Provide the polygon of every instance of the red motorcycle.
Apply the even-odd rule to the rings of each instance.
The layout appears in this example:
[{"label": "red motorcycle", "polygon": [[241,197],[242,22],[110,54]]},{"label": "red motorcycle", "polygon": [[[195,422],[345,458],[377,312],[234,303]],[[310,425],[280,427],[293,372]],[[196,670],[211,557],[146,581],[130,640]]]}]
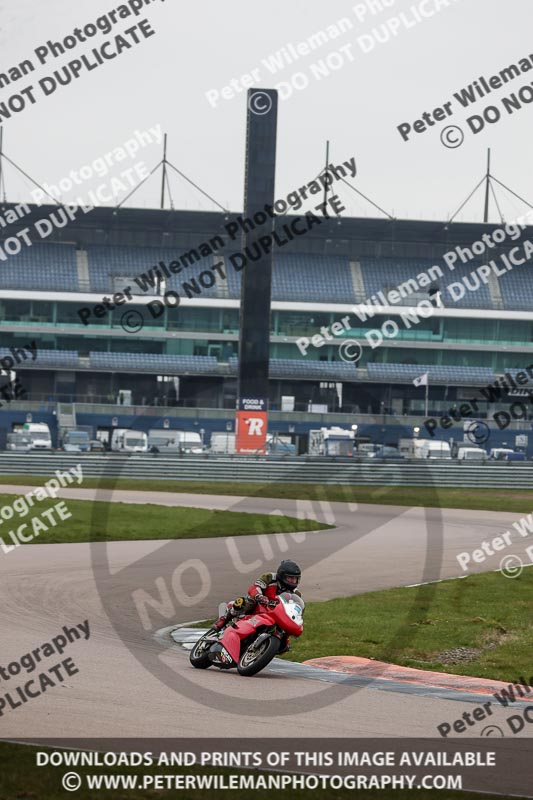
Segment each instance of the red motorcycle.
[{"label": "red motorcycle", "polygon": [[203,669],[213,666],[223,669],[237,668],[240,675],[247,676],[255,675],[271,662],[276,655],[288,649],[288,636],[299,637],[303,632],[303,616],[305,604],[302,598],[287,590],[265,606],[259,605],[256,613],[243,616],[230,621],[221,631],[211,627],[196,643],[190,654],[190,662],[195,668]]}]

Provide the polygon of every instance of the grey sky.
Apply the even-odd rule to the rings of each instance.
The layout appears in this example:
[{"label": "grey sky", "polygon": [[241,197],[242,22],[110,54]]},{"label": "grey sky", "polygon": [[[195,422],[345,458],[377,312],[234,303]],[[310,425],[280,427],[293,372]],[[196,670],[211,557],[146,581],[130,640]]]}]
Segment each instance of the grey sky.
[{"label": "grey sky", "polygon": [[[356,157],[358,168],[356,186],[397,217],[430,219],[445,218],[455,211],[484,173],[487,147],[492,147],[494,174],[531,202],[533,103],[510,115],[502,109],[502,120],[474,136],[464,121],[490,104],[501,107],[501,99],[533,81],[533,69],[465,110],[453,101],[454,116],[404,144],[396,128],[453,99],[452,95],[482,75],[488,78],[533,53],[530,0],[460,0],[407,30],[401,22],[397,37],[365,54],[356,40],[402,12],[411,23],[422,0],[399,0],[361,22],[354,12],[355,0],[303,0],[258,2],[254,0],[156,1],[137,18],[122,19],[107,36],[102,34],[42,67],[32,51],[49,38],[58,40],[121,4],[115,0],[5,0],[0,5],[0,73],[30,57],[37,66],[36,72],[0,90],[0,103],[25,87],[146,17],[157,33],[116,58],[46,97],[37,91],[38,102],[4,123],[5,152],[39,180],[51,183],[121,144],[134,132],[160,124],[169,135],[169,159],[222,203],[235,210],[242,207],[245,123],[245,93],[212,108],[205,96],[208,90],[219,89],[256,67],[260,72],[259,86],[272,87],[301,71],[309,77],[309,86],[279,104],[277,195],[282,196],[312,179],[323,167],[326,138],[331,140],[333,162]],[[288,43],[297,45],[345,16],[353,22],[353,29],[272,76],[261,61]],[[311,75],[311,65],[350,43],[353,62],[344,54],[344,66],[319,82]],[[176,177],[171,180],[176,208],[209,209],[214,207]],[[459,149],[444,148],[439,133],[446,124],[459,124],[466,132],[465,142]],[[7,166],[7,200],[29,200],[29,187]],[[160,183],[154,178],[136,195],[134,206],[158,207]],[[346,188],[340,192],[350,215],[374,215],[373,211]],[[459,219],[480,220],[483,200],[480,194]],[[161,157],[161,148],[151,145],[138,156],[151,168]],[[502,208],[509,219],[526,209],[501,193]],[[426,7],[434,8],[436,0],[426,0]]]}]

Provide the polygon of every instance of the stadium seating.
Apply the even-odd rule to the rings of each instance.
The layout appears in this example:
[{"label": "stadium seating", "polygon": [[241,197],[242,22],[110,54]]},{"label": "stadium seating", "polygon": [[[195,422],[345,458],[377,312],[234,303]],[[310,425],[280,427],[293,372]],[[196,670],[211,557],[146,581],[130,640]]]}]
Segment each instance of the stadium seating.
[{"label": "stadium seating", "polygon": [[[162,261],[167,265],[180,255],[180,251],[173,249],[140,248],[121,246],[89,246],[87,249],[91,290],[97,292],[108,293],[114,290],[113,278],[117,276],[132,279],[132,286],[139,291],[138,287],[133,282],[133,278],[148,273]],[[209,269],[212,264],[212,257],[196,263],[193,267],[184,268],[181,273],[171,274],[170,278],[165,276],[167,289],[178,290],[183,282],[197,276],[203,269]],[[202,295],[208,297],[217,297],[217,284],[210,288],[202,288]]]},{"label": "stadium seating", "polygon": [[[350,303],[363,302],[379,292],[386,293],[429,269],[432,264],[423,259],[375,258],[355,258],[361,265],[364,294],[356,297],[348,257],[278,253],[274,255],[271,298],[275,301]],[[79,286],[75,246],[70,244],[37,243],[0,263],[0,288],[15,289],[31,288],[37,291],[77,292],[88,288]],[[147,274],[162,261],[167,264],[184,252],[185,248],[161,248],[93,245],[87,247],[90,291],[100,294],[115,292],[114,277],[126,278],[131,281],[143,273]],[[459,264],[453,272],[444,269],[444,276],[437,281],[444,304],[464,308],[499,308],[502,304],[505,309],[528,310],[533,306],[533,265],[518,266],[498,279],[502,303],[495,302],[487,285],[483,284],[475,291],[467,291],[461,300],[453,302],[446,292],[446,287],[470,274],[480,264],[472,262],[465,265]],[[203,297],[239,299],[242,272],[236,272],[229,262],[229,252],[221,255],[226,258],[227,282],[218,278],[213,287],[200,289]],[[214,256],[210,256],[166,279],[166,287],[184,295],[182,285],[184,281],[192,282],[202,271],[211,268]],[[420,298],[427,295],[427,287],[422,287],[418,293],[406,295],[399,304],[407,306],[415,304]]]},{"label": "stadium seating", "polygon": [[[365,297],[355,297],[348,257],[276,253],[274,259],[272,282],[272,299],[276,301],[347,303],[361,302],[380,292],[386,292],[428,270],[431,264],[424,259],[360,259]],[[113,290],[113,276],[133,278],[142,273],[147,273],[161,261],[168,263],[179,256],[180,250],[110,246],[90,246],[88,252],[90,279],[92,291],[107,293]],[[480,264],[472,262],[466,265],[458,265],[453,272],[445,271],[444,276],[437,281],[445,304],[466,308],[492,308],[494,304],[488,287],[484,283],[475,291],[467,291],[463,299],[454,302],[450,298],[447,303],[446,287],[471,273]],[[502,293],[505,299],[505,307],[522,307],[533,300],[533,287],[528,285],[526,275],[512,272],[502,280]],[[236,272],[229,262],[228,253],[220,253],[226,260],[227,282],[220,279],[210,288],[202,288],[202,297],[239,299],[242,273]],[[166,279],[167,287],[184,294],[180,289],[184,281],[192,281],[204,270],[212,268],[213,257],[209,257]],[[407,295],[400,304],[408,306],[427,296],[427,287],[422,287],[419,293]]]},{"label": "stadium seating", "polygon": [[[31,367],[38,369],[49,367],[79,369],[79,356],[77,351],[38,349],[36,360],[31,360],[31,356],[28,356],[27,360],[14,365],[13,369],[24,369]],[[0,348],[0,358],[12,356],[11,350],[5,348]]]},{"label": "stadium seating", "polygon": [[31,289],[37,291],[50,291],[73,292],[79,291],[76,261],[76,250],[74,245],[45,244],[37,243],[29,247],[25,245],[17,255],[9,256],[8,260],[0,263],[0,288],[7,289]]},{"label": "stadium seating", "polygon": [[394,364],[368,363],[367,368],[369,380],[384,382],[395,381],[407,383],[428,372],[430,384],[433,381],[441,383],[475,385],[484,385],[497,380],[491,368],[481,367],[471,367],[436,365],[416,365]]},{"label": "stadium seating", "polygon": [[354,290],[351,278],[348,259],[336,256],[328,256],[292,254],[288,255],[276,254],[274,261],[272,291],[272,300],[288,300],[304,302],[316,301],[320,302],[349,303],[354,301]]},{"label": "stadium seating", "polygon": [[[269,378],[295,378],[320,380],[357,381],[358,371],[354,365],[343,361],[336,362],[295,359],[270,359]],[[230,372],[236,376],[238,368],[238,358],[232,355],[229,359]]]},{"label": "stadium seating", "polygon": [[97,370],[110,370],[154,373],[158,371],[166,375],[174,374],[179,375],[183,374],[212,375],[217,373],[218,362],[216,358],[212,356],[170,355],[115,352],[90,352],[91,367]]},{"label": "stadium seating", "polygon": [[341,361],[337,362],[323,361],[288,359],[272,359],[270,362],[269,374],[271,378],[295,378],[325,380],[352,381],[357,379],[357,368],[352,364]]},{"label": "stadium seating", "polygon": [[533,307],[533,264],[525,264],[527,265],[517,266],[498,279],[503,302],[504,308],[511,310],[531,310]]},{"label": "stadium seating", "polygon": [[[516,377],[518,373],[523,373],[526,366],[530,366],[533,362],[533,356],[524,358],[523,356],[519,357],[524,359],[524,368],[511,368],[501,371],[503,375],[509,375],[516,383]],[[519,388],[531,391],[531,383],[532,379],[530,377],[530,383],[523,385],[523,387],[520,383]]]},{"label": "stadium seating", "polygon": [[[386,294],[387,291],[396,290],[399,285],[413,279],[422,273],[426,273],[433,264],[426,260],[404,259],[374,259],[362,258],[360,262],[367,299],[379,292]],[[442,300],[444,305],[462,308],[485,308],[489,309],[493,307],[493,301],[488,287],[484,283],[475,291],[466,291],[465,295],[461,300],[455,301],[446,293],[446,286],[460,281],[464,276],[468,276],[479,264],[471,262],[467,265],[458,265],[454,271],[450,272],[440,264],[439,265],[444,272],[444,276],[435,281],[435,285],[440,289]],[[402,298],[401,305],[414,305],[423,293],[427,296],[428,286],[421,288],[419,293]]]},{"label": "stadium seating", "polygon": [[[275,256],[273,272],[272,295],[273,300],[289,300],[306,302],[327,300],[331,302],[350,303],[355,299],[347,259],[336,257],[323,258],[317,255],[288,255],[280,254]],[[179,250],[109,246],[90,246],[88,252],[91,291],[107,293],[113,290],[113,276],[135,277],[142,273],[147,273],[162,260],[167,264],[179,255]],[[223,297],[240,298],[241,272],[236,272],[227,259],[226,264],[227,283],[217,278],[217,282],[210,288],[202,288],[202,297]],[[212,267],[213,257],[209,257],[167,279],[167,288],[178,290],[184,281],[192,281],[204,270]]]}]

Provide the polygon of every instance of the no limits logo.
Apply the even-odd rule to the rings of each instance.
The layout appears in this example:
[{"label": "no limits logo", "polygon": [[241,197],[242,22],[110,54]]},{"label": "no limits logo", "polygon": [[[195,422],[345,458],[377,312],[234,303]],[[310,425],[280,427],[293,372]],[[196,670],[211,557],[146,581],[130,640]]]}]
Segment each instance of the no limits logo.
[{"label": "no limits logo", "polygon": [[[204,538],[202,529],[187,531],[187,538],[167,541],[129,564],[117,568],[112,551],[105,542],[92,542],[91,547],[94,576],[102,602],[116,631],[133,656],[155,677],[168,687],[199,704],[236,715],[271,716],[271,701],[243,697],[236,683],[212,681],[210,673],[189,672],[188,666],[170,638],[158,633],[173,625],[216,616],[218,604],[242,593],[262,572],[275,570],[281,558],[293,558],[302,565],[304,596],[306,572],[323,564],[336,552],[345,547],[348,533],[351,547],[356,546],[358,540],[372,534],[376,528],[375,517],[358,517],[357,532],[353,528],[353,512],[358,507],[352,503],[350,486],[343,486],[345,466],[339,464],[337,476],[328,475],[330,482],[339,484],[346,497],[346,503],[329,504],[321,486],[308,486],[310,497],[304,500],[264,500],[262,496],[228,499],[228,509],[245,512],[242,516],[255,515],[249,531],[253,535]],[[391,635],[387,647],[400,652],[414,634],[417,623],[428,614],[433,594],[433,582],[440,574],[440,558],[442,554],[442,520],[433,510],[421,520],[426,537],[425,558],[416,582],[422,584],[405,619]],[[357,690],[347,677],[346,681],[301,694],[292,690],[278,713],[292,715],[327,707]],[[336,530],[315,531],[311,536],[306,532],[271,533],[273,515],[280,514],[302,519],[308,517],[336,526]],[[109,525],[109,501],[113,499],[113,491],[101,488],[97,497],[108,502],[93,504],[92,528],[97,533]],[[233,481],[248,480],[257,463],[233,460],[224,479]],[[409,509],[382,506],[379,529],[406,513]],[[275,493],[277,479],[283,484],[301,480],[302,466],[298,465],[270,483]],[[238,412],[246,416],[254,433],[263,432],[261,411]],[[117,479],[117,469],[107,464],[101,478]],[[151,631],[159,645],[153,647],[139,646]],[[201,475],[209,480],[210,465],[207,461]],[[265,521],[257,520],[257,513],[266,514]],[[432,479],[428,472],[426,483],[431,487]],[[430,505],[439,508],[436,496]]]}]

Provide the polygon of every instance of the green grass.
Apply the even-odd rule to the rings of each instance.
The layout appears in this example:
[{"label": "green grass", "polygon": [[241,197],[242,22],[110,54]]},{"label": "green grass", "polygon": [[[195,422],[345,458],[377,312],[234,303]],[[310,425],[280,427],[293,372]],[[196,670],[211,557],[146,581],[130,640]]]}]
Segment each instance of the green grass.
[{"label": "green grass", "polygon": [[[166,767],[152,767],[130,768],[123,766],[111,768],[101,767],[80,767],[46,766],[36,767],[36,748],[2,742],[0,746],[0,800],[61,800],[71,797],[81,800],[134,800],[205,800],[206,796],[211,800],[248,800],[252,797],[256,800],[272,800],[273,792],[261,791],[237,791],[211,790],[208,795],[204,791],[146,790],[98,790],[97,794],[86,789],[85,784],[76,792],[67,792],[60,787],[63,774],[74,771],[83,776],[90,774],[109,775],[176,774],[239,774],[240,770]],[[292,790],[288,791],[278,791],[274,795],[281,800],[348,800],[354,798],[361,800],[409,800],[414,796],[419,800],[430,800],[437,797],[443,800],[490,800],[494,795],[441,791],[417,790],[415,795],[410,791],[375,790],[370,791],[342,790]],[[236,740],[234,747],[236,751],[253,749],[240,740]],[[413,770],[404,767],[399,771],[404,774],[412,774]],[[105,748],[105,740],[101,740],[100,749]],[[39,752],[49,752],[45,748],[39,747]],[[327,740],[322,744],[327,750]],[[179,748],[177,741],[172,747]],[[184,740],[183,749],[188,749]],[[502,796],[500,800],[511,800]],[[273,739],[273,749],[277,740]]]},{"label": "green grass", "polygon": [[[103,541],[162,539],[176,539],[252,535],[268,533],[286,533],[327,529],[333,527],[308,519],[298,519],[286,516],[179,507],[169,507],[149,504],[145,505],[68,500],[46,500],[36,503],[25,517],[16,516],[8,522],[4,520],[0,526],[0,535],[6,545],[12,544],[8,530],[15,530],[24,522],[28,526],[22,532],[25,537],[30,536],[32,531],[31,520],[60,501],[65,503],[72,517],[53,526],[53,522],[41,517],[48,528],[28,543],[42,544]],[[11,495],[0,495],[0,505],[10,505],[16,498]],[[59,520],[59,515],[55,511],[52,516],[53,521]]]},{"label": "green grass", "polygon": [[[522,677],[533,686],[533,607],[530,599],[533,593],[533,567],[514,579],[507,579],[498,572],[491,572],[419,587],[384,590],[322,602],[307,602],[305,610],[305,631],[300,639],[293,639],[291,651],[281,658],[298,662],[329,656],[357,656],[415,668],[513,682]],[[468,662],[454,663],[444,654],[457,648],[469,648],[479,651]],[[203,628],[215,620],[208,620],[190,626]],[[305,599],[305,584],[301,590]]]},{"label": "green grass", "polygon": [[[295,499],[314,501],[347,502],[407,506],[414,506],[521,512],[530,512],[533,508],[533,490],[519,489],[514,491],[490,489],[425,487],[352,486],[287,483],[283,482],[263,483],[209,482],[193,481],[84,478],[83,488],[98,487],[104,489],[131,490],[228,495],[264,498]],[[46,480],[44,476],[0,475],[0,483],[19,485],[41,485]]]},{"label": "green grass", "polygon": [[[304,635],[294,643],[289,659],[301,662],[313,658],[337,655],[359,656],[422,669],[482,677],[511,682],[522,676],[528,681],[533,675],[533,663],[531,655],[533,648],[533,568],[528,568],[516,579],[508,579],[498,572],[491,572],[419,587],[393,589],[333,600],[306,604]],[[476,649],[472,659],[463,663],[453,663],[443,653],[462,647]],[[305,585],[302,589],[305,598]]]}]

